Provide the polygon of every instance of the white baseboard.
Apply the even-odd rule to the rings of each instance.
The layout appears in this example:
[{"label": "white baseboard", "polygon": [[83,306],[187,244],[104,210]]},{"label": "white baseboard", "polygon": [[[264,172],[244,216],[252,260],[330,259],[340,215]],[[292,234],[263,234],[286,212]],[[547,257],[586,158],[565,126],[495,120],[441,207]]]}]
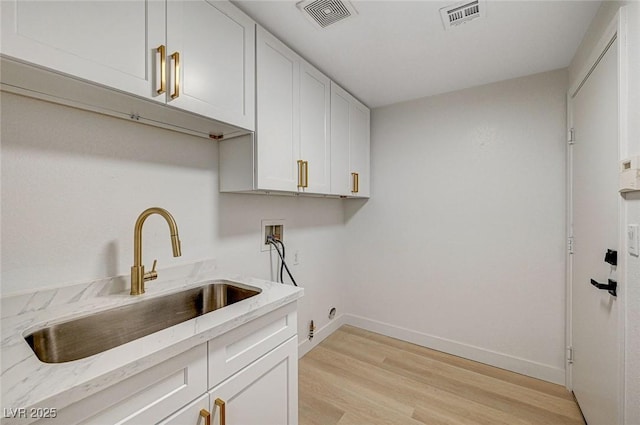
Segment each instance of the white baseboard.
[{"label": "white baseboard", "polygon": [[339,318],[342,323],[335,320],[323,328],[322,337],[313,340],[313,346],[305,347],[304,355],[314,346],[333,332],[343,324],[347,324],[387,336],[482,363],[561,385],[565,385],[565,370],[547,365],[462,343],[427,334],[367,318],[350,314],[344,314]]},{"label": "white baseboard", "polygon": [[303,337],[304,339],[298,346],[298,357],[301,358],[313,348],[334,332],[344,324],[345,314],[341,314],[329,322],[324,326],[314,332],[314,337],[311,341],[308,339],[306,334],[299,334],[299,342]]}]

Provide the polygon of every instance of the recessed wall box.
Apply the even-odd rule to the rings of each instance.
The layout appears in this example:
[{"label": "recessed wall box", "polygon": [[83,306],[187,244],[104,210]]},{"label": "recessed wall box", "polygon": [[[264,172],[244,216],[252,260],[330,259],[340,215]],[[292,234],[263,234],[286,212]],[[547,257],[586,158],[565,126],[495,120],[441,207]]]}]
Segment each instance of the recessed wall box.
[{"label": "recessed wall box", "polygon": [[279,240],[283,241],[284,237],[284,228],[285,220],[281,219],[275,220],[261,220],[262,235],[261,240],[261,251],[270,251],[272,246],[271,244],[267,243],[267,236],[272,236]]},{"label": "recessed wall box", "polygon": [[635,191],[640,191],[640,156],[636,156],[620,161],[619,190],[620,193]]}]

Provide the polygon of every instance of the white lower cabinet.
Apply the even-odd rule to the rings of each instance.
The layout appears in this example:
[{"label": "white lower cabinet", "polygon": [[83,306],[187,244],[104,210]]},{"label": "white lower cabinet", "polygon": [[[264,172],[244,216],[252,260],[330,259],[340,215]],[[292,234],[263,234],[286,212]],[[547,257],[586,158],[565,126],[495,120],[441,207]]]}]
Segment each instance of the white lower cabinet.
[{"label": "white lower cabinet", "polygon": [[212,406],[212,425],[298,425],[297,400],[298,396],[297,367],[297,338],[293,337],[285,343],[268,353],[210,391],[210,402]]},{"label": "white lower cabinet", "polygon": [[154,424],[169,425],[208,425],[207,417],[212,425],[298,425],[298,371],[296,302],[288,304],[202,344],[58,411],[56,418],[37,421],[41,425],[109,424],[128,425]]}]

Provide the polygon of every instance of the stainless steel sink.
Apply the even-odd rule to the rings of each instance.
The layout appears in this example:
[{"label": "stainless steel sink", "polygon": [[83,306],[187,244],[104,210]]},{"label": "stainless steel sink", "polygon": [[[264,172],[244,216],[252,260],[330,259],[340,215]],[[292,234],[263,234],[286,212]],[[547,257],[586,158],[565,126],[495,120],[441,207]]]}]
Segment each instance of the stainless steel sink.
[{"label": "stainless steel sink", "polygon": [[203,286],[164,296],[143,301],[129,305],[103,311],[87,316],[52,325],[32,333],[24,338],[40,360],[46,363],[61,363],[88,357],[202,315],[259,294],[261,289],[245,286],[240,286],[223,280]]}]

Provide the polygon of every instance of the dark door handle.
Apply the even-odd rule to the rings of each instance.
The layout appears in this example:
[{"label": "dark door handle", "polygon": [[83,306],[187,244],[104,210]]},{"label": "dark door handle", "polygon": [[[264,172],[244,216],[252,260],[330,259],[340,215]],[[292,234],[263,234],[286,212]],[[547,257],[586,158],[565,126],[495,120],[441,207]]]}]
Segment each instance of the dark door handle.
[{"label": "dark door handle", "polygon": [[612,296],[617,297],[617,291],[616,293],[617,286],[617,282],[611,279],[608,279],[608,284],[603,284],[598,282],[593,279],[591,279],[591,284],[597,288],[603,290],[607,290]]}]

